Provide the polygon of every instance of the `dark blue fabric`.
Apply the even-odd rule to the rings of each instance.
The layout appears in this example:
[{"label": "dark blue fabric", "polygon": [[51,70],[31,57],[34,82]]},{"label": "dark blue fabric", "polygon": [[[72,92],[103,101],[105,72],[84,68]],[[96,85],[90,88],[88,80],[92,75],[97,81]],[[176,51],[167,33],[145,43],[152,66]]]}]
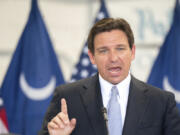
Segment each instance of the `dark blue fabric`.
[{"label": "dark blue fabric", "polygon": [[[40,98],[44,93],[44,89],[48,86],[50,82],[54,82],[53,88],[51,85],[51,90],[53,91],[56,86],[64,83],[63,75],[59,67],[57,59],[44,23],[39,10],[36,0],[32,0],[32,6],[28,20],[24,30],[21,36],[16,49],[14,53],[6,75],[2,84],[1,90],[5,108],[6,108],[10,132],[19,134],[24,135],[37,135],[37,133],[40,129],[44,115],[48,106],[52,96],[52,92],[50,93],[48,97]],[[22,82],[23,79],[27,83],[28,87],[27,92],[32,88],[35,96],[38,97],[35,99],[28,97],[23,90],[25,86]],[[40,94],[40,88],[42,91]],[[20,78],[23,76],[25,78]],[[39,92],[39,95],[36,93]]]},{"label": "dark blue fabric", "polygon": [[148,80],[148,83],[163,89],[169,90],[175,93],[176,99],[179,108],[180,110],[180,4],[178,0],[176,2],[176,3],[172,25],[165,39],[164,43],[160,49],[159,55],[158,56],[152,68],[152,70]]}]

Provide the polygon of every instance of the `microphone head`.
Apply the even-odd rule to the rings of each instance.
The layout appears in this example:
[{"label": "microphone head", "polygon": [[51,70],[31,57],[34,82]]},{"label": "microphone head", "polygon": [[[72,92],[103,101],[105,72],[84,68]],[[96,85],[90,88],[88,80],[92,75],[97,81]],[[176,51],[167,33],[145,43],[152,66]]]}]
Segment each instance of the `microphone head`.
[{"label": "microphone head", "polygon": [[102,107],[102,111],[103,113],[107,113],[107,109],[104,107]]}]

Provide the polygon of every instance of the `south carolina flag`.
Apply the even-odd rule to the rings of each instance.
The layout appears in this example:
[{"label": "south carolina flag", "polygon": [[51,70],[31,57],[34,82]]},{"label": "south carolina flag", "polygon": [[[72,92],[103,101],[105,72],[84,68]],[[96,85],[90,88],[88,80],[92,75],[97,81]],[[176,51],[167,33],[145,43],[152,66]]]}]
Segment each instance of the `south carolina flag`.
[{"label": "south carolina flag", "polygon": [[159,55],[158,55],[157,59],[156,59],[150,75],[148,80],[148,84],[149,83],[160,88],[173,92],[175,95],[176,100],[179,108],[180,110],[180,1],[177,0],[174,12],[173,22],[169,32],[164,42],[164,43],[160,49]]},{"label": "south carolina flag", "polygon": [[2,84],[2,95],[4,102],[4,106],[6,110],[8,119],[9,128],[10,132],[22,135],[37,135],[41,127],[43,118],[52,96],[52,94],[56,86],[64,82],[64,80],[58,64],[56,56],[54,51],[48,34],[44,23],[39,10],[36,0],[32,0],[32,6],[29,17],[28,21],[22,34],[17,46],[8,69],[7,73]]}]

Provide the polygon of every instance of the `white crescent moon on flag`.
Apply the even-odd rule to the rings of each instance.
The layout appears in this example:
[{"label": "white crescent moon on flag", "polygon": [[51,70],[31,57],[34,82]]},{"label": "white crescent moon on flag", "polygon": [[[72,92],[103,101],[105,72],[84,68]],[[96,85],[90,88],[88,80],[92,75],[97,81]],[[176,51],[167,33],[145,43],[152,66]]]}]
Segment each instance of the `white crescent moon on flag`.
[{"label": "white crescent moon on flag", "polygon": [[56,85],[56,81],[55,77],[52,77],[48,84],[45,87],[41,88],[34,88],[30,86],[27,82],[25,78],[24,73],[21,73],[20,76],[20,86],[25,95],[30,99],[35,100],[43,100],[47,98],[52,94],[54,90]]},{"label": "white crescent moon on flag", "polygon": [[164,89],[171,92],[175,94],[175,98],[178,103],[180,103],[180,91],[177,90],[173,88],[170,84],[168,80],[168,77],[165,76],[163,82]]}]

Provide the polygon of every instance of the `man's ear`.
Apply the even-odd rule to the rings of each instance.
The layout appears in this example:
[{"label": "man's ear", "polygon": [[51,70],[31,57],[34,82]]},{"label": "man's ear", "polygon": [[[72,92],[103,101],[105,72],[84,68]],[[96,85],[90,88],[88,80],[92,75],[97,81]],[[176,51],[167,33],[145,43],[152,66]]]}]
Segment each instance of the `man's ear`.
[{"label": "man's ear", "polygon": [[135,58],[136,47],[133,43],[132,50],[131,49],[132,53],[131,60],[134,60]]},{"label": "man's ear", "polygon": [[92,64],[95,64],[95,60],[94,55],[89,49],[88,51],[88,55]]}]

